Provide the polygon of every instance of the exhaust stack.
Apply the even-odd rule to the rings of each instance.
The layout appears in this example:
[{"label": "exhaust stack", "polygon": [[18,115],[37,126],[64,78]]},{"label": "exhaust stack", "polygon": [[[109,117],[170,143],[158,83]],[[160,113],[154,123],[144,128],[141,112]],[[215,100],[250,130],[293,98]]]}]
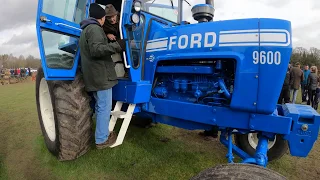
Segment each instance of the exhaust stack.
[{"label": "exhaust stack", "polygon": [[206,0],[206,4],[210,5],[214,7],[214,0]]},{"label": "exhaust stack", "polygon": [[191,9],[193,16],[194,19],[200,23],[207,22],[211,22],[213,20],[214,14],[214,0],[206,0],[206,4],[200,4],[196,5]]}]

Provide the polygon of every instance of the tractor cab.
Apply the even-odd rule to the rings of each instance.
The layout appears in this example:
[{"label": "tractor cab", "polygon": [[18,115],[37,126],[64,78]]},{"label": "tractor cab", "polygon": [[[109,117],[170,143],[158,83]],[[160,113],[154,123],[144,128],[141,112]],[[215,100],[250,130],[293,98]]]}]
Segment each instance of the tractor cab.
[{"label": "tractor cab", "polygon": [[150,0],[134,1],[102,0],[57,0],[53,1],[49,0],[39,0],[37,20],[37,26],[38,40],[43,70],[46,80],[73,80],[76,75],[76,71],[81,63],[81,59],[78,44],[81,31],[79,23],[89,16],[89,4],[95,2],[104,7],[108,4],[112,4],[119,13],[120,17],[119,28],[122,39],[127,39],[127,47],[122,56],[123,67],[128,73],[128,77],[119,77],[119,83],[117,86],[114,95],[115,100],[121,100],[127,102],[133,102],[133,98],[124,97],[127,93],[123,91],[124,87],[134,85],[136,91],[138,86],[152,90],[150,81],[145,81],[144,61],[146,48],[149,48],[146,41],[151,29],[151,22],[156,21],[166,25],[177,25],[181,22],[182,4],[183,0],[158,0],[154,1]]},{"label": "tractor cab", "polygon": [[[80,62],[80,58],[78,44],[79,38],[81,31],[79,23],[86,18],[88,18],[88,13],[89,5],[95,0],[59,0],[55,1],[45,0],[39,0],[37,24],[37,31],[41,57],[46,79],[49,80],[72,80],[75,76],[76,70]],[[96,2],[103,7],[108,4],[112,4],[119,13],[121,17],[120,18],[119,28],[121,33],[121,38],[127,39],[129,45],[124,54],[124,58],[125,68],[130,69],[130,74],[129,78],[133,81],[140,81],[142,78],[141,61],[143,56],[144,40],[147,33],[149,21],[153,18],[168,23],[180,23],[181,17],[178,13],[181,3],[176,1],[171,5],[170,1],[159,0],[154,3],[151,1],[145,1],[133,2],[110,0],[97,0]]]}]

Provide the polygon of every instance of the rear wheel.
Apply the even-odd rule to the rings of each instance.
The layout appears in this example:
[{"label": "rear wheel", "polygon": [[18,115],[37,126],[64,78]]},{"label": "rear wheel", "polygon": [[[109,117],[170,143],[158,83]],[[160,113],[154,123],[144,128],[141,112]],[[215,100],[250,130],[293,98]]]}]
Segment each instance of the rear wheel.
[{"label": "rear wheel", "polygon": [[80,72],[78,73],[74,81],[46,81],[44,77],[43,69],[39,67],[36,80],[36,100],[38,115],[43,136],[48,150],[60,160],[62,161],[69,160],[73,160],[85,154],[89,149],[92,136],[92,122],[91,118],[92,112],[89,104],[90,98],[84,90],[84,86]]},{"label": "rear wheel", "polygon": [[286,178],[280,174],[272,170],[264,168],[260,166],[249,164],[238,164],[234,163],[236,164],[231,164],[219,165],[213,168],[209,168],[209,169],[203,171],[197,175],[190,179],[193,180],[226,180],[224,179],[241,180],[255,179],[264,180],[285,180]]},{"label": "rear wheel", "polygon": [[[252,156],[255,154],[256,148],[258,144],[258,140],[257,133],[250,133],[246,134],[236,134],[235,137],[235,142],[238,147],[247,153]],[[279,159],[286,153],[288,149],[288,145],[286,139],[285,141],[281,135],[276,135],[274,141],[269,141],[268,144],[268,154],[267,152],[268,157],[268,161],[271,161]]]}]

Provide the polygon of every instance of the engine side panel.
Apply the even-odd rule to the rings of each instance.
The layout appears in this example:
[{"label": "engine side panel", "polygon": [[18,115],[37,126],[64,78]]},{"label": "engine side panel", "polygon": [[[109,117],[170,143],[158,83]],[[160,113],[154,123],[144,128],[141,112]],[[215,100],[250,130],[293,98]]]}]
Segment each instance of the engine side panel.
[{"label": "engine side panel", "polygon": [[258,85],[258,80],[256,77],[259,72],[259,67],[252,63],[250,58],[246,59],[246,55],[259,50],[259,46],[235,46],[229,42],[233,40],[229,38],[233,36],[222,36],[223,34],[227,35],[235,30],[259,29],[258,28],[259,19],[247,19],[243,20],[221,21],[209,23],[194,24],[185,26],[170,27],[155,21],[150,24],[151,28],[150,29],[146,48],[145,67],[145,80],[154,81],[154,73],[156,72],[157,64],[164,60],[173,61],[184,59],[186,61],[198,61],[218,59],[232,59],[236,60],[236,67],[234,87],[231,104],[231,108],[248,111],[256,112],[256,108]]},{"label": "engine side panel", "polygon": [[260,51],[258,61],[254,61],[259,67],[259,85],[258,92],[257,111],[263,113],[271,113],[274,107],[278,100],[288,67],[292,50],[291,23],[287,21],[276,21],[268,19],[260,19]]},{"label": "engine side panel", "polygon": [[195,24],[183,26],[170,27],[153,20],[148,31],[148,38],[144,63],[145,70],[144,75],[145,80],[154,81],[157,65],[163,61],[175,61],[179,60],[190,61],[216,60],[223,59],[234,59],[236,66],[234,78],[234,86],[229,108],[257,113],[271,114],[276,107],[276,102],[280,93],[285,75],[286,67],[290,59],[291,45],[291,35],[290,22],[282,20],[272,19],[243,19],[239,20],[234,20]]}]

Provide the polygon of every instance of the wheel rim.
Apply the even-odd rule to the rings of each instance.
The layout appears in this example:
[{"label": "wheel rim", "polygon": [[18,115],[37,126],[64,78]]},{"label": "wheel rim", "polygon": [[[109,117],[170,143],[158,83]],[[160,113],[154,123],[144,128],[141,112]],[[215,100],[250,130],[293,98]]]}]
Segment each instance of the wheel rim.
[{"label": "wheel rim", "polygon": [[[256,149],[256,148],[258,144],[258,140],[259,140],[257,136],[257,133],[249,133],[248,136],[248,141],[251,147],[255,149]],[[268,149],[271,149],[274,145],[276,141],[276,135],[275,138],[273,141],[268,140]]]},{"label": "wheel rim", "polygon": [[49,90],[49,88],[47,82],[43,77],[40,82],[39,91],[39,100],[41,115],[43,124],[47,135],[50,140],[53,141],[56,139],[56,133],[55,126],[53,109],[52,105],[51,96]]}]

